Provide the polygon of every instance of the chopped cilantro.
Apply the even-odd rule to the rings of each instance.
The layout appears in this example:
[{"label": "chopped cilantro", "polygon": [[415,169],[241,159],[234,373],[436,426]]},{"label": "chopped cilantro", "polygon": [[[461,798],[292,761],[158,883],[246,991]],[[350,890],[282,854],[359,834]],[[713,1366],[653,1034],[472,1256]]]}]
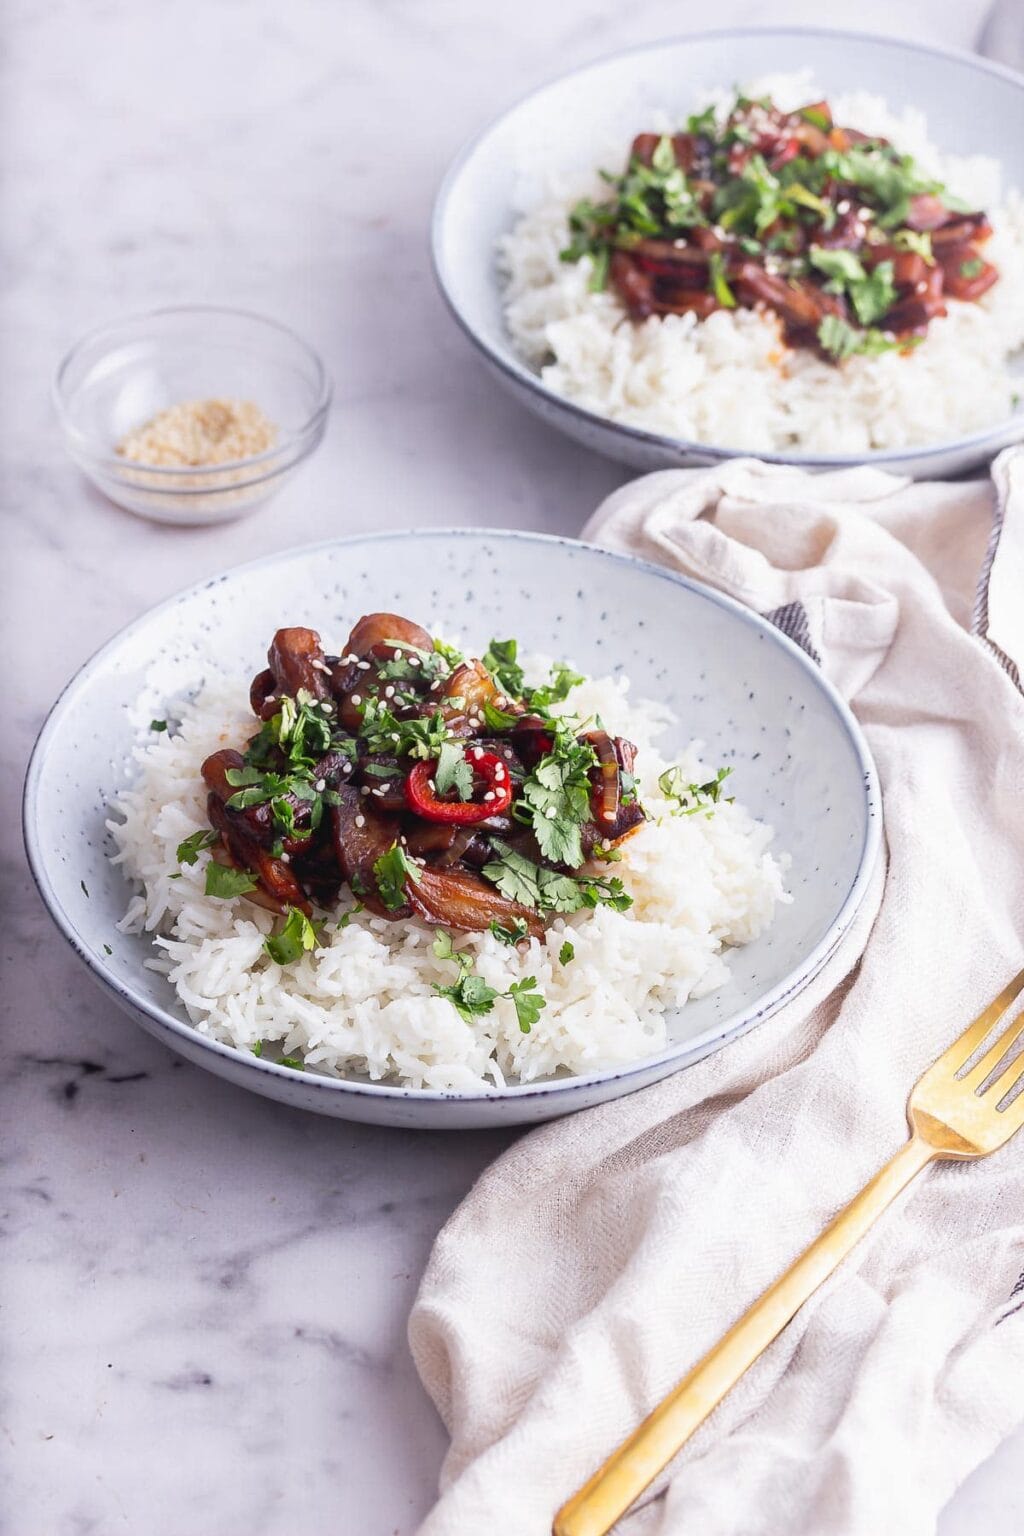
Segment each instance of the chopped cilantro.
[{"label": "chopped cilantro", "polygon": [[444,742],[441,747],[433,777],[437,794],[441,796],[453,792],[461,802],[467,802],[472,799],[473,789],[473,774],[471,766],[465,755],[465,748],[459,742]]},{"label": "chopped cilantro", "polygon": [[969,279],[977,276],[984,270],[985,262],[979,258],[971,258],[960,263],[959,270],[962,276]]},{"label": "chopped cilantro", "polygon": [[559,961],[562,966],[569,964],[575,958],[575,949],[573,943],[569,940],[565,940],[561,946],[559,952]]},{"label": "chopped cilantro", "polygon": [[619,911],[625,910],[632,905],[632,899],[625,891],[621,880],[587,876],[573,877],[538,865],[499,840],[495,840],[492,845],[498,857],[483,867],[482,874],[506,896],[527,906],[541,910],[569,913],[606,904]]},{"label": "chopped cilantro", "polygon": [[918,344],[922,338],[916,336],[892,337],[876,329],[858,330],[837,316],[827,315],[818,327],[817,335],[822,348],[838,361],[854,355],[876,356],[892,350],[903,350]]},{"label": "chopped cilantro", "polygon": [[453,670],[463,662],[465,658],[459,650],[438,637],[434,637],[434,651],[443,658]]},{"label": "chopped cilantro", "polygon": [[385,702],[369,697],[363,710],[361,735],[365,738],[369,752],[384,752],[399,756],[405,755],[424,760],[437,757],[443,743],[451,738],[451,733],[440,709],[428,716],[399,720]]},{"label": "chopped cilantro", "polygon": [[205,894],[225,899],[234,898],[256,888],[257,882],[248,871],[227,866],[211,861],[206,869]]},{"label": "chopped cilantro", "polygon": [[499,734],[514,727],[519,718],[516,714],[502,710],[488,699],[483,702],[483,716],[488,729]]},{"label": "chopped cilantro", "polygon": [[261,1057],[263,1052],[263,1042],[260,1038],[251,1048],[252,1054],[257,1057]]},{"label": "chopped cilantro", "polygon": [[831,126],[831,121],[826,111],[813,106],[802,109],[799,114],[802,119],[826,133]]},{"label": "chopped cilantro", "polygon": [[927,231],[916,231],[908,228],[896,231],[892,238],[892,242],[898,250],[909,251],[921,255],[928,265],[934,265],[931,233]]},{"label": "chopped cilantro", "polygon": [[337,930],[342,930],[348,927],[351,921],[353,916],[357,915],[364,910],[364,906],[362,902],[356,902],[353,907],[341,915],[336,924]]},{"label": "chopped cilantro", "polygon": [[407,879],[417,882],[422,878],[418,867],[409,858],[405,849],[396,841],[387,852],[375,861],[373,868],[379,895],[385,907],[391,912],[404,905]]},{"label": "chopped cilantro", "polygon": [[265,939],[263,948],[272,959],[282,966],[293,962],[315,947],[318,939],[317,927],[300,908],[290,907],[283,927],[280,932]]},{"label": "chopped cilantro", "polygon": [[483,664],[499,688],[505,693],[514,697],[521,697],[524,691],[524,674],[517,660],[518,646],[515,639],[502,640],[492,639],[482,658]]},{"label": "chopped cilantro", "polygon": [[546,1005],[546,1000],[536,989],[536,978],[531,976],[511,984],[506,995],[513,1001],[520,1031],[525,1034],[530,1033],[533,1024],[537,1022]]},{"label": "chopped cilantro", "polygon": [[584,676],[563,663],[556,663],[552,666],[549,682],[535,689],[529,690],[526,696],[529,707],[534,711],[543,713],[553,704],[564,702],[573,688],[584,681]]},{"label": "chopped cilantro", "polygon": [[103,948],[105,954],[109,956],[113,953],[111,946],[108,944],[104,943]]},{"label": "chopped cilantro", "polygon": [[590,773],[597,760],[593,748],[563,729],[556,732],[551,751],[544,756],[524,781],[517,811],[532,829],[542,854],[549,860],[575,868],[584,862],[580,829],[590,816]]},{"label": "chopped cilantro", "polygon": [[489,930],[496,939],[509,946],[514,946],[528,937],[528,926],[524,919],[516,919],[512,927],[502,925],[496,920],[492,920],[489,925]]},{"label": "chopped cilantro", "polygon": [[714,250],[709,256],[709,276],[711,289],[716,299],[721,306],[728,309],[737,308],[737,302],[734,294],[728,283],[725,274],[724,260],[720,252]]},{"label": "chopped cilantro", "polygon": [[471,1023],[475,1017],[492,1012],[496,998],[505,997],[513,1002],[521,1032],[528,1033],[546,1005],[545,1000],[536,990],[536,978],[530,977],[511,984],[507,992],[500,993],[473,973],[473,958],[466,951],[456,950],[448,933],[441,929],[433,941],[433,952],[437,958],[457,964],[458,979],[450,985],[432,984],[436,994],[449,1000],[463,1019]]},{"label": "chopped cilantro", "polygon": [[150,721],[150,730],[154,732],[166,732],[168,727],[166,720],[154,719]]},{"label": "chopped cilantro", "polygon": [[305,1071],[305,1064],[301,1059],[291,1056],[285,1056],[280,1058],[278,1064],[297,1071]]},{"label": "chopped cilantro", "polygon": [[686,782],[682,768],[675,766],[666,770],[659,776],[658,785],[666,799],[674,803],[671,814],[692,815],[700,811],[707,811],[722,800],[722,786],[733,770],[727,767],[720,768],[713,779],[701,785]]}]

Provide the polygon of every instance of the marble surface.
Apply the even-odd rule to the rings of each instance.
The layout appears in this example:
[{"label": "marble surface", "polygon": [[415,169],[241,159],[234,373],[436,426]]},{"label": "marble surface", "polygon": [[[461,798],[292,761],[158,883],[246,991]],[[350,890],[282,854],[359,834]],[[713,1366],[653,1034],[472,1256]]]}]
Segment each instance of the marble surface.
[{"label": "marble surface", "polygon": [[[1,609],[19,660],[7,677],[2,745],[3,1197],[0,1530],[7,1536],[335,1536],[410,1536],[430,1504],[446,1436],[416,1379],[404,1342],[405,1318],[434,1233],[506,1137],[491,1134],[401,1135],[321,1120],[256,1100],[173,1059],[111,1008],[58,944],[27,877],[18,839],[17,804],[25,757],[48,704],[81,660],[121,624],[177,587],[255,553],[365,527],[477,522],[572,532],[624,472],[567,443],[518,410],[477,369],[441,308],[429,274],[424,230],[432,195],[449,155],[499,105],[558,69],[630,42],[700,26],[707,8],[659,0],[618,8],[588,0],[483,8],[462,0],[272,4],[267,0],[109,0],[92,6],[12,0],[3,17],[3,418],[6,461]],[[321,346],[338,386],[330,434],[303,476],[254,520],[203,532],[156,528],[119,512],[88,490],[62,454],[47,395],[55,360],[83,328],[116,313],[184,299],[236,302],[291,322]],[[1023,1431],[968,1481],[942,1519],[940,1536],[1009,1536],[1024,1526]],[[983,0],[863,0],[856,24],[970,46],[982,35]],[[848,5],[782,2],[773,20],[852,22]],[[753,0],[719,0],[716,25],[760,19]]]}]

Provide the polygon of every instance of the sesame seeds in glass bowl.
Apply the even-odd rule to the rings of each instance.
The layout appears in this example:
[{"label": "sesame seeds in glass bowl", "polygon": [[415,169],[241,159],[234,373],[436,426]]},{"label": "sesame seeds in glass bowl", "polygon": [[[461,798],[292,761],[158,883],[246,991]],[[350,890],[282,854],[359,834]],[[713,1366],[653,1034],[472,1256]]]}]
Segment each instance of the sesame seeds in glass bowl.
[{"label": "sesame seeds in glass bowl", "polygon": [[229,520],[250,512],[280,489],[318,445],[324,433],[332,388],[319,355],[284,325],[246,312],[205,305],[156,310],[97,328],[76,344],[61,362],[54,381],[54,402],[69,452],[89,479],[116,504],[154,521],[195,525]]}]

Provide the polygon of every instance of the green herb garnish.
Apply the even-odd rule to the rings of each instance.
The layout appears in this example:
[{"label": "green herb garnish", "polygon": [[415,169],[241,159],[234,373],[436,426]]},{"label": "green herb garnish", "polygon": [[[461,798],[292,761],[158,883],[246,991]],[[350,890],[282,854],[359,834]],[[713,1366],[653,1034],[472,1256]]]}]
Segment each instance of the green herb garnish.
[{"label": "green herb garnish", "polygon": [[230,899],[244,894],[256,888],[258,883],[248,871],[219,864],[211,860],[206,867],[205,894],[224,899]]},{"label": "green herb garnish", "polygon": [[733,770],[728,767],[720,768],[713,779],[701,785],[686,781],[682,768],[675,766],[666,770],[659,776],[658,785],[666,799],[674,803],[671,814],[684,815],[693,815],[701,811],[708,812],[722,800],[722,786]]},{"label": "green herb garnish", "polygon": [[573,943],[569,940],[565,940],[561,946],[559,952],[559,963],[564,966],[569,964],[575,958],[575,949]]},{"label": "green herb garnish", "polygon": [[493,936],[501,942],[511,947],[516,945],[528,937],[529,931],[527,923],[522,919],[516,919],[511,927],[504,925],[493,919],[489,924],[489,930]]},{"label": "green herb garnish", "polygon": [[408,880],[418,883],[422,877],[418,866],[410,859],[401,844],[395,842],[387,852],[375,861],[373,868],[379,896],[385,907],[391,912],[405,904],[406,896],[406,885]]},{"label": "green herb garnish", "polygon": [[167,731],[168,725],[166,720],[153,719],[150,723],[150,730],[158,733]]},{"label": "green herb garnish", "polygon": [[196,863],[200,852],[213,846],[218,840],[218,834],[209,830],[201,830],[193,833],[179,844],[176,851],[177,862],[191,866]]},{"label": "green herb garnish", "polygon": [[272,960],[281,965],[289,964],[300,958],[302,954],[315,948],[318,940],[317,926],[298,907],[289,907],[287,918],[280,932],[265,939],[263,947]]}]

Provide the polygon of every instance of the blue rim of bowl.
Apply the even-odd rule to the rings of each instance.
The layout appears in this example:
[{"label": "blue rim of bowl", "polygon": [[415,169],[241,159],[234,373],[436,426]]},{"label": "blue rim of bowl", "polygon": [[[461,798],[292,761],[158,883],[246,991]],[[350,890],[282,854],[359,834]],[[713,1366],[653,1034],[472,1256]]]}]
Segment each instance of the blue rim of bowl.
[{"label": "blue rim of bowl", "polygon": [[[22,805],[22,831],[29,868],[44,904],[59,931],[96,980],[124,1006],[145,1015],[164,1030],[237,1066],[311,1086],[313,1091],[347,1093],[366,1098],[473,1105],[546,1096],[639,1077],[670,1063],[678,1068],[729,1043],[766,1018],[810,983],[840,944],[865,899],[878,859],[882,840],[882,803],[876,768],[861,729],[842,697],[809,656],[767,620],[715,589],[650,562],[580,540],[519,530],[472,527],[398,530],[321,541],[257,558],[189,587],[149,609],[121,629],[77,669],[49,711],[35,743],[27,768]],[[535,543],[578,550],[680,587],[723,609],[790,655],[815,683],[842,725],[861,771],[864,787],[865,830],[854,879],[832,926],[806,958],[749,1007],[696,1036],[628,1066],[475,1092],[416,1088],[299,1072],[208,1038],[113,975],[103,959],[82,942],[50,883],[36,820],[36,794],[41,768],[68,701],[104,660],[152,618],[215,587],[293,556],[412,539],[420,540],[461,539]]]},{"label": "blue rim of bowl", "polygon": [[[187,481],[195,476],[261,468],[276,456],[291,455],[285,464],[247,481],[237,482],[231,489],[244,489],[300,461],[319,441],[333,397],[333,382],[320,355],[301,335],[283,323],[258,312],[232,306],[203,304],[175,304],[139,311],[97,324],[77,339],[59,361],[51,383],[51,401],[75,462],[122,484],[124,473],[131,470],[166,478],[166,485],[155,484],[147,489],[178,494],[211,494],[209,490],[188,487]],[[284,438],[258,455],[210,466],[151,466],[100,451],[93,440],[70,422],[61,387],[63,376],[77,355],[89,344],[124,327],[176,315],[216,315],[251,322],[285,336],[309,356],[317,377],[317,402],[303,423]],[[212,494],[228,487],[214,487]]]},{"label": "blue rim of bowl", "polygon": [[867,32],[793,25],[776,27],[740,27],[705,30],[677,35],[605,54],[571,70],[550,77],[499,113],[461,147],[442,178],[434,201],[430,230],[430,255],[435,281],[451,317],[484,358],[510,381],[527,389],[540,402],[591,427],[599,427],[617,433],[642,446],[671,451],[681,456],[712,455],[718,461],[755,457],[764,462],[799,468],[846,468],[866,464],[877,467],[975,450],[998,449],[1003,435],[1024,428],[1024,407],[992,426],[965,437],[901,449],[869,451],[863,454],[816,454],[732,448],[653,432],[622,422],[583,407],[548,388],[530,368],[516,356],[510,339],[507,350],[499,351],[477,331],[461,312],[447,281],[441,251],[448,202],[466,163],[495,129],[532,100],[557,85],[622,58],[655,53],[678,45],[716,39],[786,37],[846,40],[878,44],[883,47],[958,63],[1002,80],[1024,91],[1024,74],[964,50]]}]

